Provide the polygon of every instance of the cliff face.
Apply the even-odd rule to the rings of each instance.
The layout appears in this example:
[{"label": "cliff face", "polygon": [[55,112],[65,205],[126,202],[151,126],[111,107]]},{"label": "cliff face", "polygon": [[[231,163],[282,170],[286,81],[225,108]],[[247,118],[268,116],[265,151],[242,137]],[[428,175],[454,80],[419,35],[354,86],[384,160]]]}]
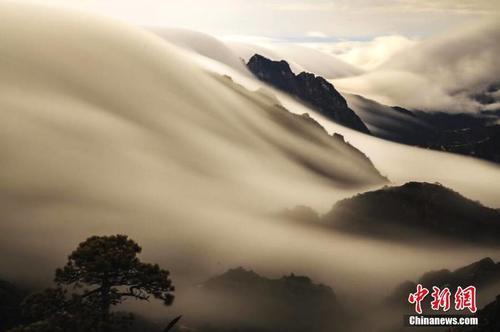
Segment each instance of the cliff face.
[{"label": "cliff face", "polygon": [[323,115],[338,123],[348,127],[369,134],[369,130],[359,117],[348,106],[346,101],[340,93],[335,89],[333,85],[323,78],[310,73],[303,72],[297,75],[293,73],[289,65],[286,61],[273,61],[257,54],[249,60],[247,67],[256,77],[280,90],[286,92],[311,106]]}]

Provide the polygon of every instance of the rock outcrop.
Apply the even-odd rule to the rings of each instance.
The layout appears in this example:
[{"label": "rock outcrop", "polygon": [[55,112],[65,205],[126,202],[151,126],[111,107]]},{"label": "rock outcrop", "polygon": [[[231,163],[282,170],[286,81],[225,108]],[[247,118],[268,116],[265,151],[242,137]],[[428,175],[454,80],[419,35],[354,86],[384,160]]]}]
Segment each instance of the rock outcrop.
[{"label": "rock outcrop", "polygon": [[311,106],[321,114],[338,123],[348,127],[365,133],[369,133],[368,129],[361,119],[348,106],[346,101],[342,95],[336,90],[332,84],[323,78],[310,73],[303,72],[297,75],[293,73],[289,65],[286,61],[273,61],[257,54],[255,54],[249,61],[247,65],[249,69],[256,77],[278,89],[288,93],[305,103]]}]

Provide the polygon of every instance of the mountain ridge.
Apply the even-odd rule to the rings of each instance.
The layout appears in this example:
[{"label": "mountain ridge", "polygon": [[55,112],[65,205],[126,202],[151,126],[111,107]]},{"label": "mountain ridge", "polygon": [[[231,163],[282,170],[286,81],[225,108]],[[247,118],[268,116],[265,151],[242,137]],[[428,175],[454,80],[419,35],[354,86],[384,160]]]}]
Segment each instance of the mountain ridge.
[{"label": "mountain ridge", "polygon": [[288,93],[306,103],[310,105],[320,113],[333,121],[364,133],[369,133],[369,130],[356,113],[349,108],[346,101],[342,95],[335,89],[333,85],[323,78],[312,73],[302,72],[295,76],[288,63],[284,60],[278,61],[274,61],[255,53],[248,61],[247,66],[252,73],[259,79],[273,86],[278,89]]},{"label": "mountain ridge", "polygon": [[451,239],[478,242],[489,244],[500,245],[500,210],[486,207],[478,202],[469,199],[456,192],[437,183],[415,182],[409,182],[401,186],[388,187],[359,194],[336,203],[331,210],[322,218],[325,223],[337,229],[354,233],[393,238],[400,240],[404,238],[418,240],[422,236],[416,236],[415,231],[419,231],[433,235]]}]

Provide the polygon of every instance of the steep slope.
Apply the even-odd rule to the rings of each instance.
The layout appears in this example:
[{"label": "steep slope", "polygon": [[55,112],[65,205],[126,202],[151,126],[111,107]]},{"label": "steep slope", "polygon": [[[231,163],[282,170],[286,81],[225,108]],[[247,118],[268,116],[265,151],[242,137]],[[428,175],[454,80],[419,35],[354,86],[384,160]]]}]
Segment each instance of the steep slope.
[{"label": "steep slope", "polygon": [[303,72],[297,75],[292,72],[288,63],[284,61],[272,61],[260,55],[256,54],[249,60],[247,65],[251,72],[261,80],[271,85],[276,88],[286,92],[315,108],[320,113],[332,120],[348,127],[366,133],[370,132],[358,116],[349,108],[344,98],[335,89],[330,83],[323,78],[310,73]]},{"label": "steep slope", "polygon": [[439,236],[447,238],[469,241],[474,241],[485,244],[500,245],[500,211],[485,207],[479,203],[468,199],[453,191],[439,184],[411,182],[398,187],[388,187],[378,190],[357,195],[351,198],[340,201],[335,204],[330,212],[323,217],[324,222],[340,230],[373,236],[403,240],[409,240],[420,241],[425,240],[424,234],[434,237]]}]

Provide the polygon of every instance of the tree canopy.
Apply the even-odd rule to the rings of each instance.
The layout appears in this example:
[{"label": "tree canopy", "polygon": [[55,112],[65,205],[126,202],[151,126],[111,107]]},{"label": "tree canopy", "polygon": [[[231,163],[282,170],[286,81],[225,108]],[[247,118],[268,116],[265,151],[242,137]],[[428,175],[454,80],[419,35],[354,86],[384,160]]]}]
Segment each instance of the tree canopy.
[{"label": "tree canopy", "polygon": [[111,236],[93,236],[84,241],[71,253],[65,266],[56,270],[55,279],[56,287],[47,289],[29,296],[23,301],[24,316],[27,324],[12,330],[12,332],[45,331],[59,332],[60,331],[84,332],[124,331],[133,318],[131,315],[112,312],[111,307],[121,303],[127,299],[148,300],[152,297],[161,300],[164,305],[171,305],[174,299],[173,293],[175,289],[170,278],[170,272],[160,268],[158,264],[142,263],[137,256],[141,253],[141,248],[136,242],[124,235],[113,235]]}]

